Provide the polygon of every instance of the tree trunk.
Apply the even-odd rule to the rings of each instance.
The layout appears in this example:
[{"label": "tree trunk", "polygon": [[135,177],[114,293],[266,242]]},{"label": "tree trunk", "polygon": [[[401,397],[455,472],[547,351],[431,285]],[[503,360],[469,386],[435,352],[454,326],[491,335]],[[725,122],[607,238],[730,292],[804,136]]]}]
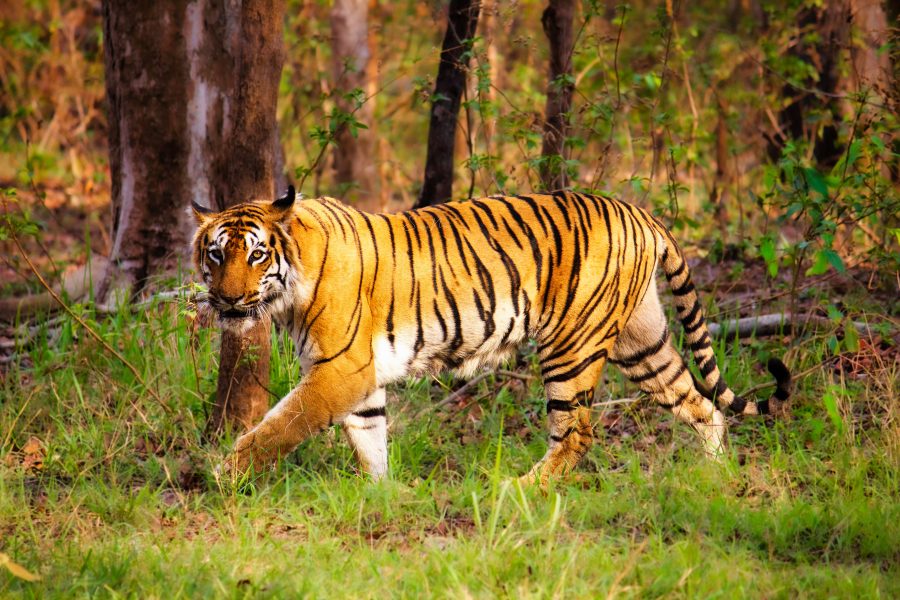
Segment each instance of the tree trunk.
[{"label": "tree trunk", "polygon": [[335,136],[336,147],[333,154],[335,174],[335,180],[342,188],[340,195],[365,210],[375,210],[379,208],[376,172],[374,161],[374,126],[373,101],[358,105],[370,92],[369,73],[370,50],[368,43],[368,0],[334,0],[330,16],[332,35],[332,66],[337,110],[346,113],[353,113],[353,118],[368,128],[354,131],[344,123],[338,127]]},{"label": "tree trunk", "polygon": [[730,163],[731,159],[728,142],[727,109],[721,96],[716,95],[717,121],[715,135],[715,160],[716,168],[710,198],[710,202],[714,208],[715,218],[719,228],[721,241],[724,245],[728,240],[728,225],[730,220],[726,204],[729,188],[733,181],[733,170]]},{"label": "tree trunk", "polygon": [[[211,199],[219,209],[252,199],[275,198],[275,180],[279,146],[276,121],[278,90],[284,56],[282,38],[284,15],[284,0],[246,0],[238,4],[228,2],[203,6],[205,15],[198,10],[190,22],[191,27],[201,27],[203,51],[194,53],[191,59],[194,89],[192,96],[207,119],[205,123],[197,122],[192,131],[198,135],[193,142],[207,145],[203,154],[213,158],[209,175]],[[217,433],[226,425],[250,428],[263,417],[269,405],[270,322],[265,318],[242,336],[226,330],[222,331],[216,402],[208,426],[208,432]]]},{"label": "tree trunk", "polygon": [[415,207],[422,207],[441,203],[451,199],[454,169],[455,133],[462,95],[466,82],[466,72],[467,60],[463,61],[463,54],[469,50],[471,38],[475,35],[480,8],[479,0],[450,0],[447,29],[443,41],[439,67],[432,102],[423,186]]},{"label": "tree trunk", "polygon": [[[799,42],[788,51],[796,58],[811,64],[818,73],[818,82],[811,78],[803,83],[803,87],[830,94],[839,92],[841,85],[840,52],[848,45],[850,30],[848,24],[851,17],[849,0],[827,0],[822,8],[808,7],[801,9],[798,16]],[[783,96],[790,100],[779,114],[779,127],[791,139],[810,139],[813,145],[816,162],[824,168],[829,168],[835,164],[842,154],[842,149],[838,141],[838,131],[833,122],[839,119],[840,105],[831,98],[808,92],[786,84],[783,88]],[[774,160],[778,159],[787,140],[777,133],[770,138],[769,155]],[[810,31],[816,31],[818,40],[814,45],[805,41],[805,35]],[[831,118],[824,118],[818,114],[814,120],[809,118],[814,113],[831,113]]]},{"label": "tree trunk", "polygon": [[185,168],[191,149],[183,131],[188,107],[185,101],[190,75],[183,53],[172,50],[185,46],[184,33],[180,27],[187,2],[130,2],[123,0],[104,0],[102,7],[104,20],[104,53],[108,110],[113,238],[111,257],[115,268],[104,288],[138,290],[153,272],[169,269],[186,256],[192,227],[183,210],[191,193],[192,183]]},{"label": "tree trunk", "polygon": [[[138,2],[103,0],[105,59],[109,117],[114,242],[111,257],[124,284],[141,287],[150,274],[166,270],[186,258],[192,225],[185,213],[190,201],[216,209],[252,199],[273,198],[277,155],[276,104],[282,61],[283,0],[248,0],[240,4],[218,0]],[[225,422],[249,427],[264,414],[268,403],[269,324],[263,322],[242,338],[223,331],[217,401],[209,426],[217,431]]]},{"label": "tree trunk", "polygon": [[891,94],[891,86],[897,84],[892,75],[891,52],[880,52],[881,48],[890,41],[890,29],[888,25],[888,19],[881,1],[877,0],[850,0],[853,24],[859,37],[859,43],[851,44],[854,80],[857,89],[871,88],[883,98],[889,98]]},{"label": "tree trunk", "polygon": [[562,189],[568,185],[568,180],[565,162],[568,154],[565,144],[574,87],[572,78],[573,26],[576,4],[575,0],[551,0],[543,13],[541,21],[550,46],[550,65],[545,114],[540,174],[543,186],[548,191]]}]

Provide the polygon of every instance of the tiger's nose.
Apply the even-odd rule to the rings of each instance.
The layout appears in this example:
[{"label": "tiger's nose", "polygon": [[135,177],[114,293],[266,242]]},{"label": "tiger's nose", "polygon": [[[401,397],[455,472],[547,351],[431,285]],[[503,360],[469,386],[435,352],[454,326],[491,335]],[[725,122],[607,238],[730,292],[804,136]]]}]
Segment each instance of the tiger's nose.
[{"label": "tiger's nose", "polygon": [[235,296],[227,296],[223,294],[220,294],[220,299],[224,302],[230,305],[236,305],[240,300],[242,296],[241,295]]}]

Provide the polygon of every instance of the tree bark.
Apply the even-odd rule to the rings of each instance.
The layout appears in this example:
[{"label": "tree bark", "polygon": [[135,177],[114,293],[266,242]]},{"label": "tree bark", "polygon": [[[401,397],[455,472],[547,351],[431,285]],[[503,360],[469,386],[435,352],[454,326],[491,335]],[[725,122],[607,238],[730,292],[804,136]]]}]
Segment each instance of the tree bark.
[{"label": "tree bark", "polygon": [[[190,201],[219,210],[246,200],[275,197],[274,181],[277,158],[276,104],[282,63],[283,0],[247,0],[239,4],[222,0],[177,0],[133,3],[122,0],[103,0],[105,59],[109,116],[114,228],[112,261],[125,284],[141,287],[151,274],[166,270],[186,258],[192,225],[185,210]],[[268,405],[269,323],[260,323],[243,338],[223,331],[217,399],[209,425],[216,432],[226,423],[248,427],[262,416]]]},{"label": "tree bark", "polygon": [[470,41],[475,35],[481,3],[477,0],[450,0],[447,29],[443,40],[437,77],[432,100],[424,180],[416,207],[422,207],[441,203],[451,200],[454,168],[455,133],[462,95],[466,83],[466,61],[462,57],[470,48]]},{"label": "tree bark", "polygon": [[139,289],[151,273],[173,267],[185,254],[192,228],[183,211],[193,186],[184,167],[188,161],[190,145],[183,132],[188,109],[185,99],[190,74],[183,53],[171,50],[185,46],[184,32],[176,24],[182,21],[187,2],[129,2],[122,0],[104,0],[102,7],[104,22],[104,54],[108,111],[113,243],[110,256],[115,267],[114,281],[107,282],[107,287]]},{"label": "tree bark", "polygon": [[569,112],[571,108],[574,88],[572,81],[573,26],[576,4],[575,0],[550,0],[541,20],[550,48],[549,81],[548,82],[542,150],[542,159],[540,173],[542,184],[547,191],[561,189],[569,185],[565,161],[569,155],[565,144],[569,123]]},{"label": "tree bark", "polygon": [[[210,197],[207,204],[222,208],[253,199],[267,199],[276,197],[274,186],[278,152],[276,113],[279,84],[283,62],[282,35],[284,15],[284,0],[247,0],[238,4],[227,2],[202,4],[189,23],[193,27],[202,27],[200,52],[191,57],[194,90],[192,100],[207,117],[206,123],[197,122],[191,131],[199,135],[193,142],[206,145],[204,155],[212,157],[209,176]],[[216,402],[208,426],[208,432],[217,433],[226,425],[249,428],[261,419],[269,407],[270,322],[262,320],[242,336],[227,330],[222,331]],[[192,19],[203,19],[202,25]]]},{"label": "tree bark", "polygon": [[892,74],[891,53],[879,51],[890,39],[890,29],[886,12],[880,0],[850,0],[853,24],[859,37],[859,43],[851,44],[851,56],[853,63],[854,82],[857,89],[870,87],[883,98],[889,98],[891,94],[891,86],[896,84]]},{"label": "tree bark", "polygon": [[375,210],[379,209],[376,171],[374,160],[374,123],[373,102],[367,102],[358,107],[358,98],[346,96],[355,91],[367,95],[372,91],[369,82],[370,49],[368,43],[368,0],[334,0],[330,16],[332,35],[332,66],[337,109],[345,113],[353,113],[353,118],[368,127],[354,132],[344,123],[336,130],[333,156],[336,182],[342,187],[341,196],[365,210]]}]

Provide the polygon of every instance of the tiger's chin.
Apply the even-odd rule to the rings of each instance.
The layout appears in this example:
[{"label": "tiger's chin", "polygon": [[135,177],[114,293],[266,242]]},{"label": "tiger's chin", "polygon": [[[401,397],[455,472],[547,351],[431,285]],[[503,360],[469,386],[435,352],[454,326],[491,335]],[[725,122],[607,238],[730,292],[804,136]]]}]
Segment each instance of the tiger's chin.
[{"label": "tiger's chin", "polygon": [[250,310],[228,309],[230,310],[218,311],[218,319],[219,323],[222,328],[238,334],[243,334],[247,332],[259,322],[258,311],[254,310]]}]

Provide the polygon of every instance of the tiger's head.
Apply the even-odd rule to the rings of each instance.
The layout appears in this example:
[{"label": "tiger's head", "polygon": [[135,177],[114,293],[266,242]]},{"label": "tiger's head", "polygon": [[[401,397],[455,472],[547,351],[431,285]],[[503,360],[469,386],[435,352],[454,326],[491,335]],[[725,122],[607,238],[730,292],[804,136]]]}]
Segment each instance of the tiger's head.
[{"label": "tiger's head", "polygon": [[297,251],[286,229],[286,223],[291,215],[295,197],[294,186],[289,186],[287,194],[273,202],[257,201],[237,205],[218,213],[192,202],[194,215],[199,225],[193,243],[193,257],[195,266],[208,288],[207,301],[224,322],[243,322],[257,319],[287,298],[296,273]]}]

